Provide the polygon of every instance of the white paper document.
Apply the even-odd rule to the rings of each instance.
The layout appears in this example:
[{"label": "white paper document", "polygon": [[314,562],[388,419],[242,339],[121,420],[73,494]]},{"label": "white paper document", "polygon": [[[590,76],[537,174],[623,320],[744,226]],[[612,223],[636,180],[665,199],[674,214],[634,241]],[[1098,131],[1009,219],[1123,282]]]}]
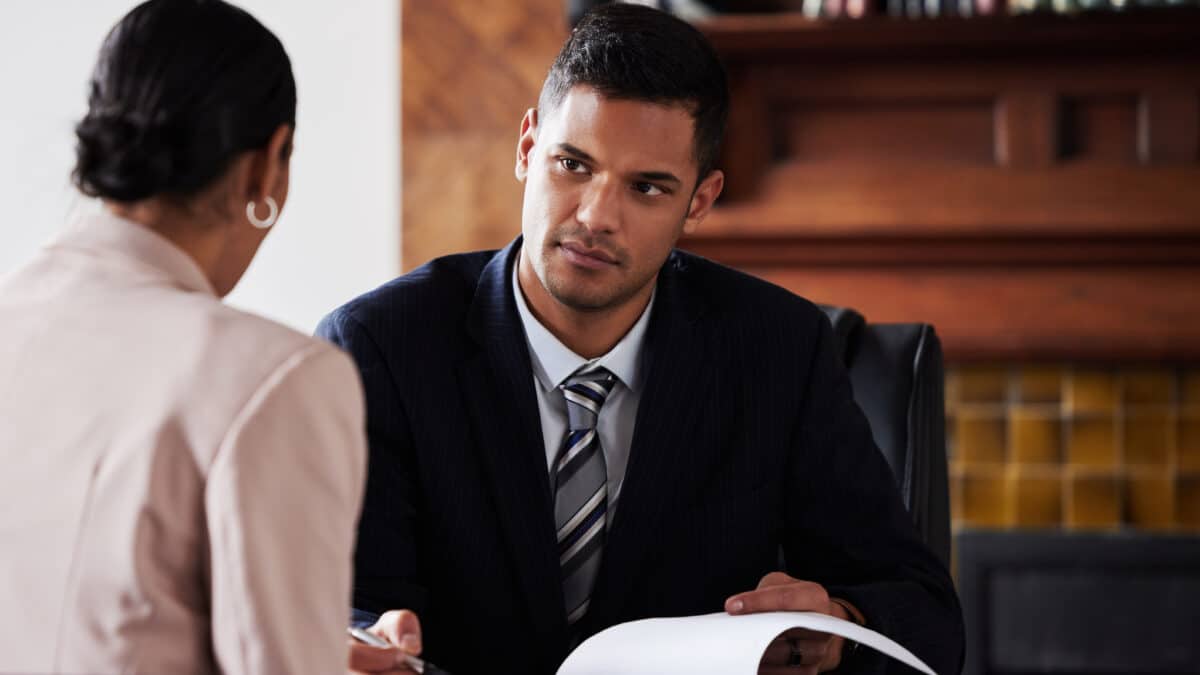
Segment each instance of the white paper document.
[{"label": "white paper document", "polygon": [[754,675],[769,644],[782,633],[793,628],[802,628],[839,635],[879,651],[928,675],[936,675],[931,669],[905,648],[885,636],[851,622],[815,612],[777,612],[734,616],[721,612],[712,614],[686,617],[646,619],[613,626],[589,638],[570,655],[558,671],[558,675],[670,675],[676,673],[694,675]]}]

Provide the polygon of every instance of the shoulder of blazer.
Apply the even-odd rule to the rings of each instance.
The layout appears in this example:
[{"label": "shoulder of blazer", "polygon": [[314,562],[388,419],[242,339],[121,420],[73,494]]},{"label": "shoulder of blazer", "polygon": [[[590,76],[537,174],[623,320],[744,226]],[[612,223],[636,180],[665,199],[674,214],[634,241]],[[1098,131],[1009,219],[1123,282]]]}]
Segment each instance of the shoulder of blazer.
[{"label": "shoulder of blazer", "polygon": [[[154,314],[158,320],[171,326],[176,336],[188,335],[187,344],[194,348],[198,357],[194,363],[199,371],[220,366],[234,366],[245,377],[256,371],[269,371],[295,354],[313,348],[328,348],[323,342],[272,319],[228,305],[210,296],[196,293],[182,293],[170,290],[171,301],[154,307]],[[245,357],[246,345],[252,345],[256,356],[248,361]],[[188,359],[178,358],[179,363],[189,363]],[[183,354],[185,348],[181,345],[177,353]]]},{"label": "shoulder of blazer", "polygon": [[426,335],[433,339],[445,339],[448,333],[459,330],[464,316],[474,296],[482,270],[498,251],[480,251],[440,257],[355,298],[330,313],[321,323],[340,323],[350,320],[368,330],[377,341],[410,340]]},{"label": "shoulder of blazer", "polygon": [[701,300],[716,321],[748,321],[752,324],[761,323],[766,317],[778,322],[793,323],[812,329],[820,319],[821,311],[814,303],[782,287],[741,271],[725,266],[700,256],[676,249],[669,257],[663,269],[660,288],[674,288],[680,294]]}]

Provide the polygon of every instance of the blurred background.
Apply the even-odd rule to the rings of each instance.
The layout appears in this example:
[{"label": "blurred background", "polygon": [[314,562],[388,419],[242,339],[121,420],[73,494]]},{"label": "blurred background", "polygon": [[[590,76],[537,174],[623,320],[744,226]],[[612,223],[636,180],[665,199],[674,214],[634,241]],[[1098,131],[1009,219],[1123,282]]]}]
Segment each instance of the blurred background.
[{"label": "blurred background", "polygon": [[[945,423],[955,544],[954,563],[969,628],[968,673],[1200,673],[1200,308],[1200,7],[1170,0],[649,0],[696,23],[710,36],[729,68],[734,104],[722,161],[728,177],[726,194],[710,220],[682,246],[763,277],[819,302],[856,308],[872,322],[925,322],[935,325],[945,349]],[[521,188],[512,175],[520,115],[535,103],[546,70],[586,0],[366,0],[326,3],[246,0],[242,3],[281,36],[294,61],[301,99],[292,202],[232,301],[308,331],[327,310],[378,283],[445,253],[502,246],[520,231]],[[6,94],[0,137],[0,199],[11,215],[0,233],[0,274],[17,264],[85,202],[69,189],[73,122],[83,112],[86,78],[103,33],[133,3],[110,0],[49,0],[25,4],[0,27],[0,81]]]}]

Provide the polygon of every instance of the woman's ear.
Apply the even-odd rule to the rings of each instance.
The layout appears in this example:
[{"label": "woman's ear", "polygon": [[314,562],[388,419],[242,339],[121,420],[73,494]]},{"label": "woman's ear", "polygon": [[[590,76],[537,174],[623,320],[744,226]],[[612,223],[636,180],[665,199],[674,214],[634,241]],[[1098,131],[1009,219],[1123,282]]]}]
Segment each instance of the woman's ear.
[{"label": "woman's ear", "polygon": [[529,162],[529,156],[535,144],[538,119],[538,109],[531,108],[526,111],[521,123],[516,155],[515,174],[517,180],[523,182],[528,174]]},{"label": "woman's ear", "polygon": [[245,200],[250,201],[261,202],[265,196],[271,196],[280,202],[286,197],[293,137],[293,126],[283,123],[272,134],[265,148],[254,153],[246,186]]}]

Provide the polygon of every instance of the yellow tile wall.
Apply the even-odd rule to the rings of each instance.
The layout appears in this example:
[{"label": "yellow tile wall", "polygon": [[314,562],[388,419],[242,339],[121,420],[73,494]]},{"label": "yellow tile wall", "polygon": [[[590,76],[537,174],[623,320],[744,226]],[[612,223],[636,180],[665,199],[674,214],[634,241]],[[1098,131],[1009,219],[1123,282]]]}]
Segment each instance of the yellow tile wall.
[{"label": "yellow tile wall", "polygon": [[1144,409],[1131,408],[1126,412],[1121,445],[1124,449],[1124,460],[1126,465],[1154,467],[1170,469],[1175,452],[1176,425],[1174,412],[1168,406],[1155,406]]},{"label": "yellow tile wall", "polygon": [[1028,468],[1017,465],[1013,465],[1008,475],[1007,516],[1006,525],[1014,527],[1043,528],[1059,527],[1062,522],[1062,482],[1055,472]]},{"label": "yellow tile wall", "polygon": [[1200,367],[1074,367],[1068,364],[990,365],[952,367],[947,373],[946,400],[948,450],[950,454],[952,515],[956,527],[1110,529],[1125,528],[1200,532]]},{"label": "yellow tile wall", "polygon": [[1200,411],[1189,411],[1182,414],[1178,427],[1178,468],[1183,471],[1200,471]]},{"label": "yellow tile wall", "polygon": [[1182,526],[1194,529],[1200,529],[1200,475],[1188,475],[1180,478],[1177,483],[1176,512],[1176,521]]},{"label": "yellow tile wall", "polygon": [[1182,378],[1180,395],[1181,403],[1187,406],[1200,406],[1200,368],[1183,374]]},{"label": "yellow tile wall", "polygon": [[1065,380],[1065,407],[1074,414],[1087,413],[1111,413],[1117,408],[1117,386],[1115,373],[1100,371],[1081,371],[1069,371]]},{"label": "yellow tile wall", "polygon": [[1007,523],[1004,474],[999,471],[982,471],[966,469],[960,472],[958,477],[960,502],[959,511],[962,519],[985,526],[994,527],[1004,527]]},{"label": "yellow tile wall", "polygon": [[1067,451],[1067,459],[1070,464],[1076,466],[1115,468],[1118,464],[1116,433],[1117,424],[1114,417],[1102,416],[1098,417],[1081,417],[1070,420]]},{"label": "yellow tile wall", "polygon": [[1124,502],[1126,511],[1124,521],[1135,527],[1146,529],[1169,529],[1175,521],[1175,481],[1169,471],[1162,470],[1149,473],[1135,473],[1124,478]]},{"label": "yellow tile wall", "polygon": [[1174,401],[1175,374],[1167,370],[1133,370],[1123,373],[1123,399],[1126,404],[1148,404],[1169,405]]},{"label": "yellow tile wall", "polygon": [[961,449],[956,458],[965,465],[1004,465],[1007,456],[1006,421],[1002,411],[991,412],[965,408],[960,410],[956,418],[954,437]]},{"label": "yellow tile wall", "polygon": [[1077,473],[1071,472],[1067,479],[1066,524],[1070,527],[1078,529],[1115,529],[1121,524],[1122,514],[1122,497],[1119,477],[1113,474],[1094,474],[1085,472]]},{"label": "yellow tile wall", "polygon": [[1008,417],[1008,438],[1012,453],[1012,461],[1019,464],[1035,464],[1058,465],[1062,460],[1062,421],[1054,410],[1046,410],[1044,406],[1039,407],[1023,405],[1013,407]]},{"label": "yellow tile wall", "polygon": [[1030,366],[1019,369],[1016,374],[1017,390],[1016,396],[1018,401],[1026,403],[1050,403],[1057,404],[1061,401],[1062,395],[1064,370],[1060,367],[1046,366]]}]

